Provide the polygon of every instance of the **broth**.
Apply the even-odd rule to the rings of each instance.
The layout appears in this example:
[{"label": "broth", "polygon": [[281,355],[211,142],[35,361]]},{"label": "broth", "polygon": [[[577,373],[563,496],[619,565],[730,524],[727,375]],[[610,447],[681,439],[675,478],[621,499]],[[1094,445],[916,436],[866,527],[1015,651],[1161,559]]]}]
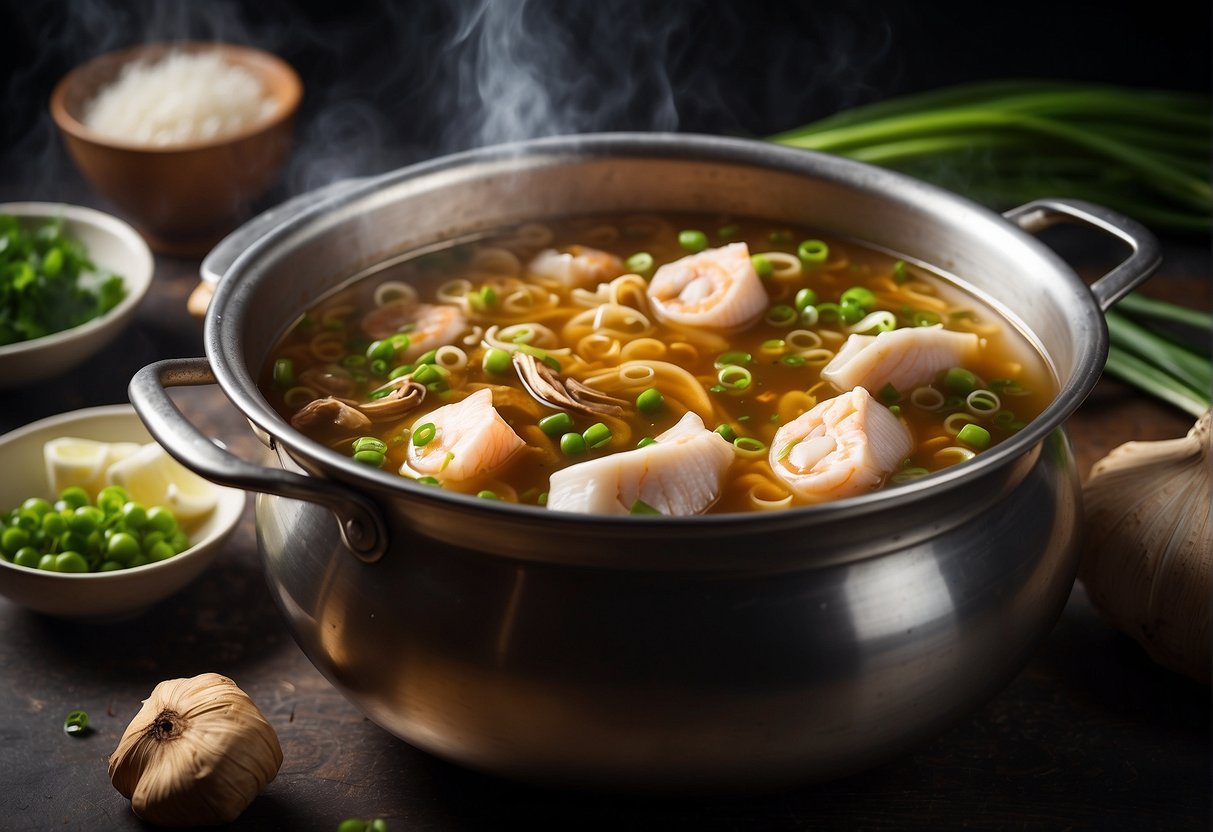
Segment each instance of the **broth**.
[{"label": "broth", "polygon": [[[260,387],[275,410],[306,434],[364,462],[440,487],[523,503],[546,504],[555,471],[627,451],[677,426],[688,411],[729,442],[732,453],[710,495],[683,512],[633,495],[654,492],[620,487],[616,511],[679,513],[752,511],[807,504],[857,493],[851,473],[829,474],[849,480],[844,490],[804,490],[775,469],[814,464],[814,454],[828,445],[840,459],[851,434],[794,442],[779,430],[831,398],[841,407],[848,393],[821,375],[844,366],[838,355],[844,345],[892,343],[879,332],[919,329],[904,338],[964,332],[964,362],[948,363],[903,386],[875,381],[843,415],[860,414],[871,432],[856,446],[869,487],[892,486],[962,462],[1011,436],[1051,401],[1056,389],[1045,363],[1024,337],[989,308],[933,271],[857,243],[759,220],[687,215],[649,215],[535,222],[406,259],[327,296],[289,329],[261,373]],[[431,413],[487,389],[499,418],[480,412],[471,433],[495,423],[499,436],[453,453],[456,428],[440,418],[436,437]],[[750,268],[762,288],[720,299],[716,275]],[[879,429],[909,436],[910,447],[871,471]],[[621,479],[635,478],[640,456],[634,454],[593,469],[594,488],[619,465]],[[688,452],[687,484],[713,479],[699,448]],[[930,351],[916,346],[887,356],[884,365],[913,364]],[[425,458],[431,442],[446,455],[436,464]],[[481,459],[487,471],[461,464]],[[710,456],[725,446],[712,438]]]}]

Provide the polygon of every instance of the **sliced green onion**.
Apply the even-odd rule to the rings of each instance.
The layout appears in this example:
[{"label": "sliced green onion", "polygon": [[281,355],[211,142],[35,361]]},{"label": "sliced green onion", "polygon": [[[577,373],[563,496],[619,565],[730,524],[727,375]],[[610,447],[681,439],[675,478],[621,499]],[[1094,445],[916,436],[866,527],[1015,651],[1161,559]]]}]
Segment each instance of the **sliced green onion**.
[{"label": "sliced green onion", "polygon": [[752,362],[752,356],[750,353],[738,351],[728,351],[720,354],[714,361],[714,365],[717,369],[721,369],[727,366],[734,365],[740,366]]},{"label": "sliced green onion", "polygon": [[736,224],[729,224],[719,228],[717,232],[717,237],[722,240],[730,240],[736,237],[740,232],[740,227]]},{"label": "sliced green onion", "polygon": [[637,449],[646,447],[650,445],[657,444],[657,440],[652,437],[644,437],[639,440],[636,446]]},{"label": "sliced green onion", "polygon": [[775,229],[770,232],[768,236],[769,241],[776,245],[785,245],[791,243],[794,237],[790,230],[782,229]]},{"label": "sliced green onion", "polygon": [[436,426],[431,422],[427,422],[414,428],[412,432],[411,440],[415,447],[423,447],[433,440],[436,435]]},{"label": "sliced green onion", "polygon": [[415,369],[414,364],[409,363],[399,365],[391,370],[388,374],[389,380],[394,380],[408,374],[412,373]]},{"label": "sliced green onion", "polygon": [[386,459],[384,453],[372,450],[364,450],[353,453],[353,460],[375,467],[381,467]]},{"label": "sliced green onion", "polygon": [[806,363],[806,359],[802,355],[794,354],[780,356],[779,362],[788,366],[802,366]]},{"label": "sliced green onion", "polygon": [[494,492],[486,489],[478,492],[476,496],[481,499],[496,500],[502,499]]},{"label": "sliced green onion", "polygon": [[823,264],[827,261],[829,254],[829,249],[827,244],[820,240],[812,239],[802,241],[797,248],[797,254],[799,258],[805,266],[815,266]]},{"label": "sliced green onion", "polygon": [[833,323],[841,320],[841,308],[838,304],[830,302],[818,303],[814,308],[817,310],[818,321],[822,323]]},{"label": "sliced green onion", "polygon": [[660,390],[656,388],[647,388],[636,397],[635,403],[638,410],[645,415],[651,416],[660,412],[664,406],[664,398]]},{"label": "sliced green onion", "polygon": [[874,307],[877,301],[875,294],[868,288],[861,286],[855,286],[846,290],[841,294],[839,302],[842,306],[851,305],[858,306],[866,313]]},{"label": "sliced green onion", "polygon": [[427,364],[421,364],[412,372],[412,380],[417,383],[424,385],[428,385],[441,380],[445,380],[441,369],[434,364],[429,363]]},{"label": "sliced green onion", "polygon": [[87,732],[89,725],[89,717],[86,711],[77,709],[69,712],[65,718],[63,726],[64,732],[70,736],[79,736]]},{"label": "sliced green onion", "polygon": [[983,450],[989,445],[990,439],[990,434],[986,429],[974,423],[968,423],[956,435],[958,440],[978,450]]},{"label": "sliced green onion", "polygon": [[340,361],[341,365],[349,369],[359,369],[365,367],[367,363],[367,359],[365,355],[355,354],[347,354]]},{"label": "sliced green onion", "polygon": [[760,456],[767,450],[767,446],[761,441],[753,437],[739,437],[734,439],[732,443],[737,450],[746,456]]},{"label": "sliced green onion", "polygon": [[395,346],[390,339],[373,341],[368,347],[365,354],[368,360],[373,361],[377,359],[387,361],[393,359],[395,352]]},{"label": "sliced green onion", "polygon": [[944,388],[950,392],[963,396],[968,394],[978,387],[978,377],[969,370],[958,367],[948,368],[944,373],[941,380]]},{"label": "sliced green onion", "polygon": [[769,308],[764,316],[764,320],[769,324],[778,326],[790,325],[798,320],[799,312],[791,306],[784,304],[779,304]]},{"label": "sliced green onion", "polygon": [[881,389],[878,394],[878,399],[884,404],[889,405],[901,400],[901,394],[891,383],[887,383]]},{"label": "sliced green onion", "polygon": [[661,512],[652,506],[637,498],[630,507],[630,514],[637,515],[661,515]]},{"label": "sliced green onion", "polygon": [[441,484],[437,478],[432,476],[422,476],[415,480],[417,483],[430,486],[440,486]]},{"label": "sliced green onion", "polygon": [[764,279],[770,278],[774,272],[774,265],[766,255],[761,253],[758,253],[751,256],[751,263],[758,277]]},{"label": "sliced green onion", "polygon": [[352,445],[354,452],[369,451],[377,452],[381,454],[386,453],[387,449],[386,443],[376,437],[368,436],[364,436],[358,438],[353,441]]},{"label": "sliced green onion", "polygon": [[606,424],[600,422],[592,425],[582,433],[585,445],[592,449],[596,449],[607,445],[613,437],[611,430]]},{"label": "sliced green onion", "polygon": [[427,365],[436,363],[437,349],[431,349],[416,359],[415,364],[419,366],[422,365]]},{"label": "sliced green onion", "polygon": [[708,240],[707,236],[704,232],[694,229],[687,229],[679,232],[678,241],[680,246],[687,251],[691,253],[697,253],[706,249],[708,245]]},{"label": "sliced green onion", "polygon": [[911,321],[912,325],[918,327],[933,326],[939,324],[941,320],[940,316],[935,312],[927,310],[915,310],[911,316]]},{"label": "sliced green onion", "polygon": [[906,263],[902,260],[899,260],[894,263],[892,270],[892,277],[895,283],[899,285],[906,283],[909,279]]},{"label": "sliced green onion", "polygon": [[752,381],[752,374],[747,368],[736,365],[730,365],[720,369],[717,376],[718,382],[727,390],[741,391],[747,389]]},{"label": "sliced green onion", "polygon": [[538,421],[538,425],[543,432],[550,437],[555,438],[564,434],[572,430],[573,426],[573,421],[570,415],[566,412],[559,412],[542,418]]}]

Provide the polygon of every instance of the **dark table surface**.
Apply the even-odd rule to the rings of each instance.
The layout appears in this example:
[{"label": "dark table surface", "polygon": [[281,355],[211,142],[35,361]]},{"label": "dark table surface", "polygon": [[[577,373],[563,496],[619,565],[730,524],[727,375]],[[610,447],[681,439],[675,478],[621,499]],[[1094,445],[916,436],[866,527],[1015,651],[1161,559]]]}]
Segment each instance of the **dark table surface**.
[{"label": "dark table surface", "polygon": [[[391,830],[496,828],[519,824],[572,828],[819,829],[1208,829],[1210,825],[1210,689],[1153,664],[1135,643],[1107,626],[1077,586],[1057,625],[1021,672],[1003,691],[941,735],[888,765],[840,780],[760,797],[678,800],[549,791],[470,772],[407,746],[366,719],[328,684],[295,645],[271,601],[258,560],[251,503],[214,566],[194,584],[135,620],[108,624],[82,624],[42,617],[0,599],[0,829],[144,829],[108,781],[105,761],[153,685],[163,679],[214,671],[230,676],[259,704],[279,734],[285,758],[279,775],[232,829],[333,830],[346,816],[385,817]],[[0,393],[0,432],[58,412],[126,400],[126,381],[143,365],[158,358],[200,355],[202,323],[186,314],[186,299],[197,283],[197,261],[157,258],[155,283],[134,324],[116,343],[58,380]],[[1187,416],[1106,378],[1068,423],[1082,471],[1121,441],[1181,436],[1192,423]],[[1211,270],[1206,244],[1169,242],[1163,270],[1146,285],[1146,292],[1208,308]],[[239,452],[251,454],[259,447],[240,418],[215,387],[174,391],[186,414]],[[64,714],[79,707],[89,712],[94,730],[82,739],[61,732]]]}]

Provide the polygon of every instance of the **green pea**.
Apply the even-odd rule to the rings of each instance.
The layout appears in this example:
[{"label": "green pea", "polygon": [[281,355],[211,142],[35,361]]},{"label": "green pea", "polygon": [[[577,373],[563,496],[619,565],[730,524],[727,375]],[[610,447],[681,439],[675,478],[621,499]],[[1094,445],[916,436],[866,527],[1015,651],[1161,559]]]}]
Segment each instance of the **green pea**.
[{"label": "green pea", "polygon": [[538,421],[538,425],[545,434],[553,438],[560,436],[572,430],[573,426],[573,421],[570,415],[566,412],[562,411],[542,418]]},{"label": "green pea", "polygon": [[637,409],[642,413],[650,416],[660,412],[664,405],[664,398],[660,390],[656,388],[648,388],[640,393],[637,397],[635,401]]},{"label": "green pea", "polygon": [[77,486],[72,486],[62,490],[59,495],[59,500],[63,502],[70,508],[75,509],[88,505],[90,501],[87,491],[81,487]]},{"label": "green pea", "polygon": [[774,269],[774,265],[765,254],[758,253],[751,256],[751,263],[758,277],[764,279],[769,278],[773,275]]},{"label": "green pea", "polygon": [[795,296],[793,304],[796,310],[802,312],[807,307],[815,305],[817,301],[817,295],[815,291],[807,286],[798,290]]},{"label": "green pea", "polygon": [[381,440],[376,437],[364,436],[356,439],[353,443],[353,449],[355,452],[368,451],[374,451],[383,454],[387,452],[387,445]]},{"label": "green pea", "polygon": [[161,506],[157,506],[150,509],[147,513],[147,523],[153,530],[162,532],[165,535],[169,535],[176,530],[177,526],[176,520],[170,511]]},{"label": "green pea", "polygon": [[149,562],[148,557],[141,553],[133,558],[130,563],[127,564],[126,568],[131,569],[145,565]]},{"label": "green pea", "polygon": [[586,441],[581,434],[573,432],[569,432],[562,435],[559,442],[561,452],[567,456],[577,456],[586,453]]},{"label": "green pea", "polygon": [[706,234],[700,230],[692,229],[687,229],[680,232],[678,236],[679,245],[688,252],[697,253],[706,249],[708,245],[708,239]]},{"label": "green pea", "polygon": [[21,506],[21,510],[33,513],[40,518],[48,514],[53,510],[50,502],[42,498],[32,497],[25,500]]},{"label": "green pea", "polygon": [[73,515],[68,521],[68,529],[80,534],[87,535],[96,530],[104,523],[105,515],[102,510],[94,506],[81,506],[75,510]]},{"label": "green pea", "polygon": [[166,536],[163,532],[155,531],[149,531],[142,536],[142,548],[144,553],[157,543],[164,541]]},{"label": "green pea", "polygon": [[41,556],[38,563],[38,569],[45,571],[56,571],[56,555],[53,553],[46,553]]},{"label": "green pea", "polygon": [[586,446],[592,449],[600,448],[608,444],[613,437],[612,433],[606,424],[600,422],[592,425],[583,432],[582,437]]},{"label": "green pea", "polygon": [[124,564],[129,563],[141,550],[140,543],[135,536],[127,532],[117,532],[110,537],[106,544],[105,553],[107,559]]},{"label": "green pea", "polygon": [[40,560],[42,556],[38,549],[30,546],[26,546],[18,550],[14,555],[12,561],[14,564],[28,568],[38,568]]},{"label": "green pea", "polygon": [[482,361],[482,365],[485,372],[492,375],[503,375],[508,371],[512,364],[512,359],[510,353],[505,350],[498,348],[490,348],[485,354]]},{"label": "green pea", "polygon": [[145,552],[150,562],[156,562],[168,559],[176,554],[170,544],[162,540],[151,547]]},{"label": "green pea", "polygon": [[61,551],[70,550],[86,550],[88,547],[88,536],[69,530],[61,534],[58,538],[59,548]]},{"label": "green pea", "polygon": [[5,555],[12,556],[20,549],[28,545],[30,541],[30,534],[26,529],[16,526],[10,526],[0,533],[0,549]]},{"label": "green pea", "polygon": [[65,573],[83,573],[88,571],[88,564],[83,555],[76,551],[64,551],[55,556],[55,571]]},{"label": "green pea", "polygon": [[477,493],[477,497],[482,499],[497,500],[501,499],[496,493],[490,490],[482,490]]},{"label": "green pea", "polygon": [[190,545],[188,538],[183,531],[177,530],[168,541],[176,553],[180,553],[188,549]]},{"label": "green pea", "polygon": [[98,571],[103,572],[121,571],[125,568],[124,564],[112,560],[108,560],[103,562]]},{"label": "green pea", "polygon": [[275,385],[282,389],[287,389],[295,385],[295,377],[292,359],[286,358],[279,358],[274,363],[272,370],[272,379]]},{"label": "green pea", "polygon": [[365,354],[367,359],[371,361],[379,360],[384,361],[390,361],[394,356],[396,351],[393,342],[389,339],[373,341],[367,349]]},{"label": "green pea", "polygon": [[53,511],[43,515],[41,524],[42,530],[45,534],[52,537],[56,537],[62,534],[67,528],[67,522],[61,514]]},{"label": "green pea", "polygon": [[131,501],[124,504],[122,508],[122,516],[125,526],[129,529],[137,531],[143,529],[147,524],[147,512],[143,505],[139,503]]},{"label": "green pea", "polygon": [[647,279],[653,274],[655,266],[654,259],[650,253],[642,251],[632,254],[625,262],[625,266],[629,271]]},{"label": "green pea", "polygon": [[856,306],[863,310],[865,313],[869,311],[875,306],[877,299],[875,295],[871,290],[861,286],[855,286],[846,290],[841,294],[839,302],[842,306],[852,305]]}]

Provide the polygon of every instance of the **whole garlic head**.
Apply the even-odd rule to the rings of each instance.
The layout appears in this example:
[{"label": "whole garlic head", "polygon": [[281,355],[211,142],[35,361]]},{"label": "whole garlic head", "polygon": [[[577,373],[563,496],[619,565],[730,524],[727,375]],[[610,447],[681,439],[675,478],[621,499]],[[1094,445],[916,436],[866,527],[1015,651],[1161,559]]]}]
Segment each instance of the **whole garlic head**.
[{"label": "whole garlic head", "polygon": [[1210,414],[1207,410],[1184,438],[1150,442],[1130,442],[1120,446],[1093,467],[1083,492],[1085,523],[1084,550],[1079,575],[1094,605],[1112,624],[1138,641],[1155,661],[1209,685],[1211,672],[1210,599],[1213,594],[1213,505],[1211,501]]},{"label": "whole garlic head", "polygon": [[232,680],[213,672],[191,678],[167,680],[158,684],[126,730],[108,763],[112,785],[131,801],[133,812],[144,820],[163,826],[191,826],[212,825],[234,821],[276,775],[283,761],[277,734],[254,703]]}]

